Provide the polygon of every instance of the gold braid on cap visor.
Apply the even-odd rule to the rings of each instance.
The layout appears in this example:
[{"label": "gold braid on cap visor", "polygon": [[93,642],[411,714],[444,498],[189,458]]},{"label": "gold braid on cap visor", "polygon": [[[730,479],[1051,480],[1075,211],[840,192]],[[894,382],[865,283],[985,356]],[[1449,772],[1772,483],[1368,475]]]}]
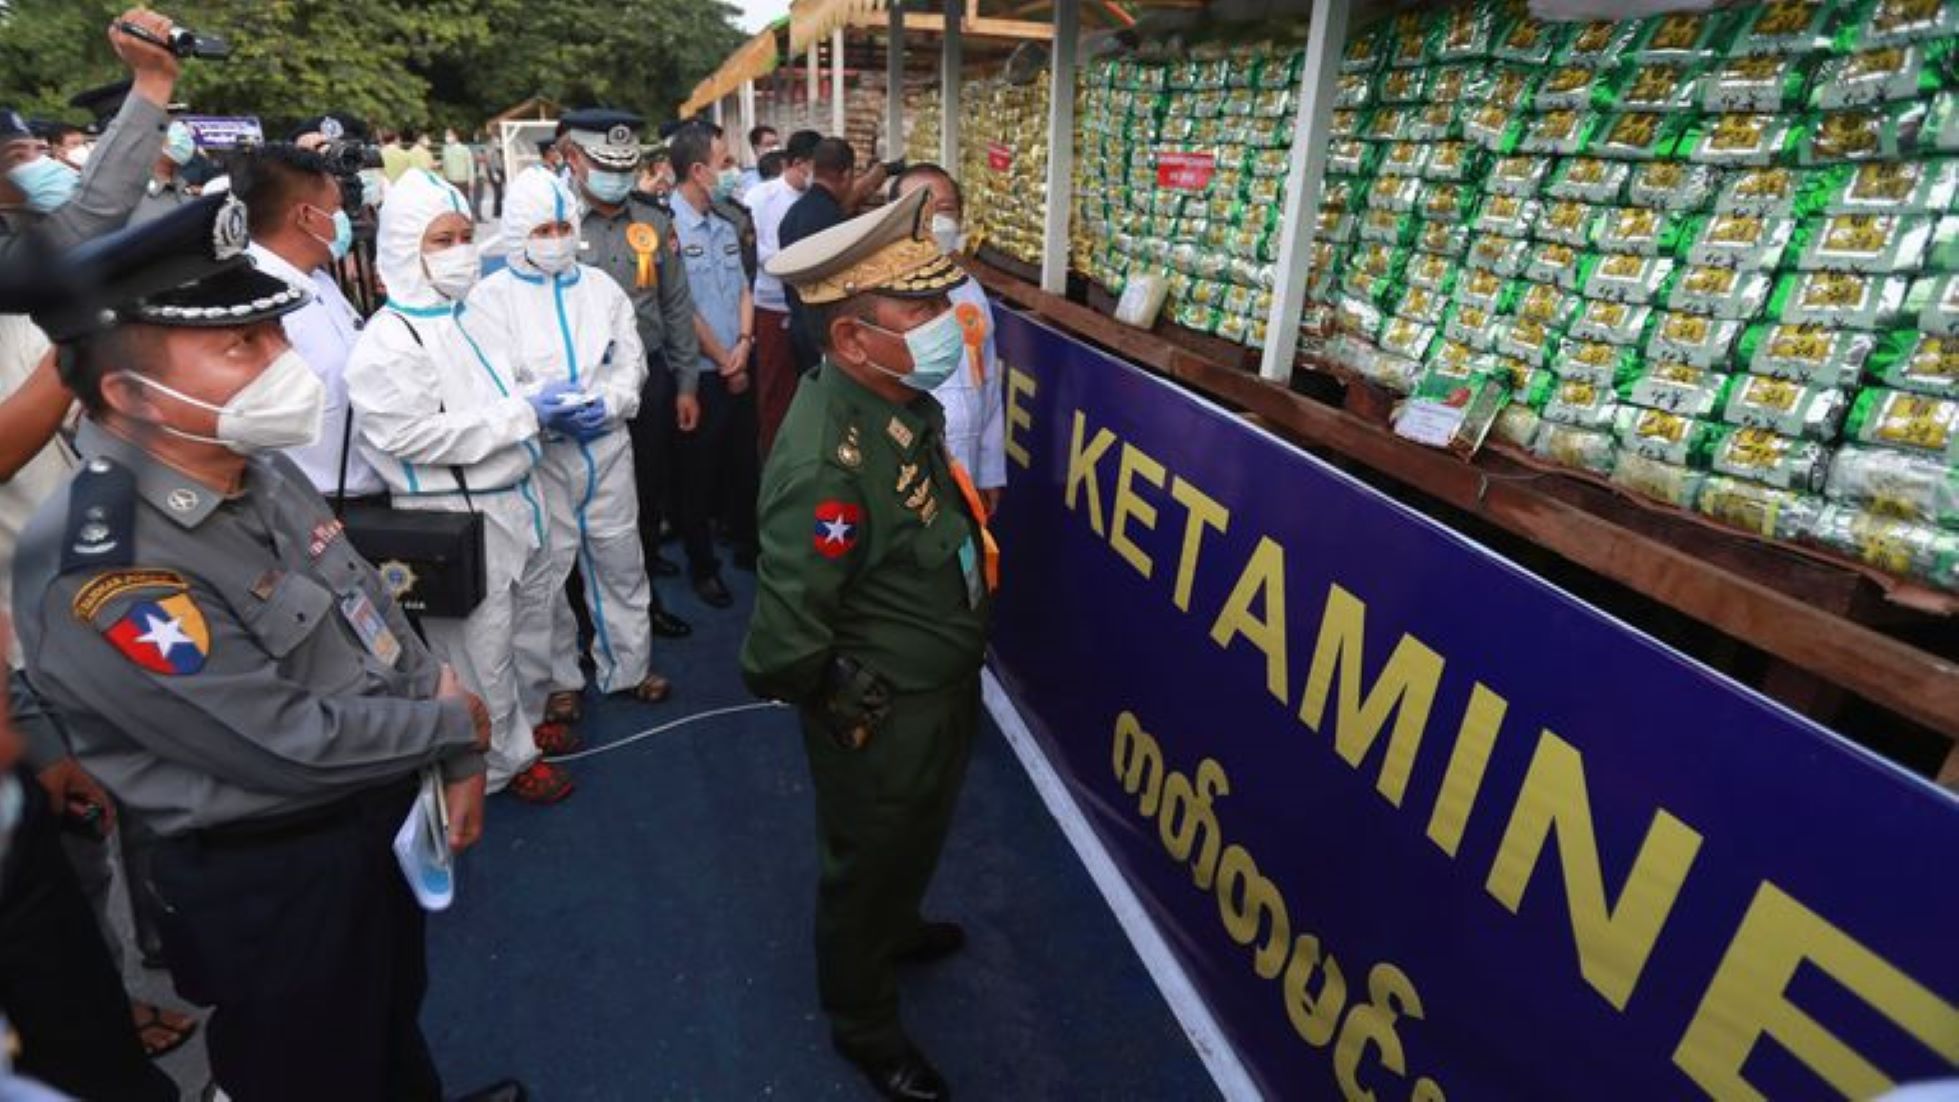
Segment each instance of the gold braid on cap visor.
[{"label": "gold braid on cap visor", "polygon": [[934,241],[912,238],[885,247],[857,264],[811,281],[794,283],[800,297],[805,304],[822,304],[873,291],[899,297],[927,297],[943,293],[963,282],[967,276],[945,256]]}]

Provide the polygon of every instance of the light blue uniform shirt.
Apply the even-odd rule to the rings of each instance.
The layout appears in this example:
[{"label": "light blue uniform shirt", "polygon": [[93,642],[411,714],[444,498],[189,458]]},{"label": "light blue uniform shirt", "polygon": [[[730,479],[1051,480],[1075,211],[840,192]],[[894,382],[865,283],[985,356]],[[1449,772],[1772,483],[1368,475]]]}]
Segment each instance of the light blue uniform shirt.
[{"label": "light blue uniform shirt", "polygon": [[[715,214],[695,210],[684,194],[675,190],[671,199],[675,230],[697,313],[705,320],[723,349],[731,349],[740,335],[740,300],[746,285],[739,236],[733,224]],[[712,361],[703,349],[699,367],[703,373],[718,374],[720,365]]]}]

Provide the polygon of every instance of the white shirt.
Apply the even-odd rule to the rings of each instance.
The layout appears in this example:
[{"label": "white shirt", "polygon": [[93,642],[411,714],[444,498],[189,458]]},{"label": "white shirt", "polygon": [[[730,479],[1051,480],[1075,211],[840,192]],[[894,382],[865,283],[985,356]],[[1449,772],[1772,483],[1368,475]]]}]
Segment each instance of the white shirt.
[{"label": "white shirt", "polygon": [[[12,609],[12,564],[20,535],[42,504],[59,492],[76,467],[76,457],[59,435],[51,441],[11,479],[0,483],[0,610]],[[46,336],[23,315],[0,315],[0,400],[13,395],[24,384],[51,345]],[[0,643],[7,646],[10,665],[18,669],[23,661],[18,642],[11,632]]]},{"label": "white shirt", "polygon": [[[302,273],[298,268],[256,242],[248,249],[259,269],[315,295],[307,305],[283,317],[282,326],[290,342],[324,384],[327,394],[319,438],[311,445],[286,451],[318,490],[329,498],[337,493],[348,409],[345,367],[361,332],[360,318],[332,278],[325,272]],[[387,486],[356,448],[346,462],[346,495],[366,496],[383,493]]]},{"label": "white shirt", "polygon": [[968,470],[977,489],[1003,488],[1006,484],[1003,376],[997,361],[994,318],[984,289],[974,280],[969,279],[948,293],[956,308],[963,304],[977,305],[985,317],[986,335],[982,348],[983,380],[975,383],[969,361],[931,393],[945,409],[947,446],[953,457]]},{"label": "white shirt", "polygon": [[758,270],[754,286],[754,306],[782,314],[789,310],[782,281],[765,271],[767,263],[781,250],[779,237],[780,227],[790,208],[804,194],[794,189],[782,176],[758,184],[747,192],[744,200],[755,226]]}]

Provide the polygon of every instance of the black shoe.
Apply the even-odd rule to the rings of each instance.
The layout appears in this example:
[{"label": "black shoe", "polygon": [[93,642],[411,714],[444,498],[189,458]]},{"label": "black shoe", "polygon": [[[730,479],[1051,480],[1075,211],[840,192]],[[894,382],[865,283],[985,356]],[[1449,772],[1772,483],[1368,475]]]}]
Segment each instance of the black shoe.
[{"label": "black shoe", "polygon": [[488,1087],[459,1097],[456,1102],[526,1102],[529,1096],[525,1087],[517,1080],[504,1080]]},{"label": "black shoe", "polygon": [[678,576],[680,568],[674,563],[663,556],[655,554],[648,564],[648,569],[653,576],[666,577]]},{"label": "black shoe", "polygon": [[693,630],[688,622],[662,609],[655,609],[650,614],[650,623],[652,634],[665,638],[684,638],[691,635]]},{"label": "black shoe", "polygon": [[905,964],[922,964],[940,960],[959,952],[966,944],[966,935],[961,925],[949,922],[927,922],[921,924],[908,940],[893,954],[896,961]]},{"label": "black shoe", "polygon": [[717,573],[696,579],[693,584],[695,592],[706,603],[715,608],[722,609],[730,607],[733,603],[733,596]]},{"label": "black shoe", "polygon": [[881,1060],[860,1058],[846,1051],[842,1054],[858,1067],[881,1097],[899,1102],[944,1102],[952,1097],[950,1089],[943,1077],[916,1048],[909,1045],[901,1056]]}]

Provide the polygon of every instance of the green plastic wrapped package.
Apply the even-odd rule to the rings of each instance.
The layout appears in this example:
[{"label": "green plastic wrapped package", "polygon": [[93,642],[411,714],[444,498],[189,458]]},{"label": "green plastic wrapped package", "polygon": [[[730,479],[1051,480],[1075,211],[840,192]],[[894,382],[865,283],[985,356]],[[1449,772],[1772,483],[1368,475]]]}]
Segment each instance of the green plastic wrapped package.
[{"label": "green plastic wrapped package", "polygon": [[1526,15],[1514,20],[1501,30],[1491,52],[1496,59],[1512,63],[1538,67],[1548,65],[1563,40],[1566,24],[1543,22]]},{"label": "green plastic wrapped package", "polygon": [[1515,146],[1518,151],[1530,154],[1564,156],[1576,156],[1586,148],[1599,121],[1595,115],[1583,110],[1560,110],[1539,114],[1525,125],[1523,134]]},{"label": "green plastic wrapped package", "polygon": [[1903,162],[1875,162],[1838,170],[1831,180],[1833,186],[1828,195],[1826,211],[1833,214],[1896,214],[1913,213],[1942,214],[1959,201],[1959,159],[1938,158]]},{"label": "green plastic wrapped package", "polygon": [[1473,61],[1490,58],[1497,36],[1495,6],[1485,3],[1459,4],[1449,10],[1433,43],[1432,59],[1443,63]]},{"label": "green plastic wrapped package", "polygon": [[1646,345],[1647,357],[1657,363],[1683,364],[1698,370],[1723,370],[1730,367],[1736,345],[1744,329],[1743,322],[1683,313],[1663,313],[1656,318]]},{"label": "green plastic wrapped package", "polygon": [[1586,300],[1567,332],[1572,339],[1635,348],[1643,343],[1652,312],[1651,307],[1622,303]]},{"label": "green plastic wrapped package", "polygon": [[1427,253],[1418,253],[1411,257],[1403,275],[1410,288],[1418,288],[1446,296],[1451,293],[1458,277],[1458,265],[1456,261],[1448,257]]},{"label": "green plastic wrapped package", "polygon": [[1433,327],[1441,324],[1451,300],[1445,295],[1425,288],[1408,286],[1402,295],[1396,311],[1398,317]]},{"label": "green plastic wrapped package", "polygon": [[1681,114],[1632,113],[1627,112],[1608,117],[1597,128],[1589,148],[1592,156],[1629,161],[1650,161],[1673,157],[1678,142],[1688,126],[1688,116]]},{"label": "green plastic wrapped package", "polygon": [[1634,171],[1632,166],[1619,162],[1584,158],[1570,158],[1559,162],[1551,171],[1543,191],[1547,198],[1604,205],[1616,205],[1622,200]]},{"label": "green plastic wrapped package", "polygon": [[1769,430],[1785,436],[1816,441],[1829,441],[1837,438],[1849,404],[1846,392],[1839,388],[1810,385],[1764,376],[1741,376],[1728,396],[1721,419],[1731,425]]},{"label": "green plastic wrapped package", "polygon": [[1378,100],[1381,104],[1401,106],[1420,104],[1426,101],[1427,70],[1418,68],[1393,69],[1378,77]]},{"label": "green plastic wrapped package", "polygon": [[1602,476],[1610,476],[1617,452],[1612,433],[1585,429],[1543,420],[1531,445],[1532,452],[1541,459],[1572,469],[1590,472]]},{"label": "green plastic wrapped package", "polygon": [[1784,323],[1749,327],[1736,348],[1739,360],[1751,374],[1826,387],[1849,388],[1858,385],[1881,340],[1876,334],[1821,325]]},{"label": "green plastic wrapped package", "polygon": [[1808,538],[1815,530],[1825,509],[1825,502],[1813,495],[1722,475],[1707,478],[1694,507],[1696,511],[1714,520],[1767,539],[1791,542]]},{"label": "green plastic wrapped package", "polygon": [[1767,304],[1774,287],[1771,277],[1762,273],[1711,267],[1690,267],[1683,270],[1672,286],[1667,302],[1668,309],[1730,320],[1750,320],[1759,315]]},{"label": "green plastic wrapped package", "polygon": [[1532,198],[1538,194],[1554,162],[1546,158],[1526,156],[1512,156],[1495,159],[1483,184],[1487,193],[1521,199]]},{"label": "green plastic wrapped package", "polygon": [[1760,56],[1734,58],[1711,70],[1701,82],[1699,103],[1704,110],[1714,113],[1780,113],[1798,110],[1804,105],[1811,62],[1805,57]]},{"label": "green plastic wrapped package", "polygon": [[1607,254],[1597,257],[1582,290],[1588,299],[1645,305],[1661,300],[1669,289],[1676,262],[1672,257],[1646,257],[1629,254]]},{"label": "green plastic wrapped package", "polygon": [[1493,102],[1468,110],[1462,118],[1463,137],[1496,155],[1508,155],[1518,148],[1522,135],[1525,117],[1514,107]]},{"label": "green plastic wrapped package", "polygon": [[[1364,140],[1379,142],[1408,141],[1407,127],[1415,112],[1414,106],[1382,106],[1373,110],[1361,135]],[[1189,140],[1191,135],[1187,132],[1171,132],[1167,127],[1159,136],[1160,140]]]},{"label": "green plastic wrapped package", "polygon": [[1872,274],[1912,273],[1921,269],[1932,238],[1933,222],[1927,215],[1860,214],[1827,215],[1798,258],[1797,269],[1804,271],[1838,271]]},{"label": "green plastic wrapped package", "polygon": [[1519,284],[1491,270],[1470,268],[1461,274],[1454,289],[1454,300],[1476,308],[1492,316],[1510,313],[1520,292]]},{"label": "green plastic wrapped package", "polygon": [[1472,105],[1486,102],[1499,79],[1499,68],[1482,63],[1446,66],[1429,70],[1427,102],[1434,104]]},{"label": "green plastic wrapped package", "polygon": [[1378,306],[1366,299],[1343,293],[1335,298],[1335,323],[1340,330],[1370,342],[1375,340],[1385,322],[1385,316]]},{"label": "green plastic wrapped package", "polygon": [[1910,45],[1883,47],[1825,61],[1819,68],[1816,82],[1810,96],[1810,107],[1820,110],[1835,110],[1908,100],[1930,95],[1949,83],[1946,75],[1953,58],[1951,39]]},{"label": "green plastic wrapped package", "polygon": [[1581,111],[1593,108],[1609,110],[1617,105],[1621,70],[1614,68],[1598,69],[1582,66],[1566,66],[1550,71],[1535,90],[1532,107],[1539,112],[1564,111]]},{"label": "green plastic wrapped package", "polygon": [[1424,251],[1458,259],[1466,254],[1471,235],[1467,226],[1442,222],[1423,222],[1416,240],[1416,246]]},{"label": "green plastic wrapped package", "polygon": [[1959,534],[1931,526],[1842,505],[1833,505],[1825,510],[1810,538],[1823,547],[1852,556],[1864,564],[1950,592],[1959,591]]},{"label": "green plastic wrapped package", "polygon": [[1540,321],[1531,318],[1515,317],[1499,323],[1493,347],[1496,353],[1524,362],[1534,368],[1547,367],[1556,354],[1560,339],[1557,331]]},{"label": "green plastic wrapped package", "polygon": [[1420,177],[1426,166],[1431,149],[1430,145],[1411,141],[1384,144],[1378,172],[1385,176]]},{"label": "green plastic wrapped package", "polygon": [[1411,68],[1423,66],[1433,59],[1432,48],[1438,27],[1414,13],[1406,13],[1392,18],[1388,49],[1388,65],[1394,68]]},{"label": "green plastic wrapped package", "polygon": [[1427,104],[1417,109],[1407,127],[1407,133],[1410,140],[1420,142],[1438,142],[1458,138],[1461,129],[1458,117],[1458,109],[1454,104]]},{"label": "green plastic wrapped package", "polygon": [[1431,373],[1461,379],[1466,378],[1473,373],[1487,370],[1484,364],[1488,357],[1468,346],[1449,340],[1445,337],[1432,345],[1426,362]]},{"label": "green plastic wrapped package", "polygon": [[[1368,272],[1351,266],[1341,280],[1340,288],[1348,294],[1387,307],[1400,287],[1392,278]],[[1194,286],[1193,290],[1201,290],[1205,282],[1200,280]]]},{"label": "green plastic wrapped package", "polygon": [[1454,225],[1468,225],[1471,214],[1477,206],[1477,191],[1472,187],[1451,183],[1439,183],[1424,187],[1422,192],[1419,212],[1426,221]]},{"label": "green plastic wrapped package", "polygon": [[1691,162],[1722,167],[1761,167],[1775,165],[1785,160],[1803,133],[1802,126],[1792,117],[1769,114],[1731,114],[1708,116],[1696,121],[1677,145]]},{"label": "green plastic wrapped package", "polygon": [[1803,217],[1818,211],[1827,203],[1830,178],[1824,173],[1815,173],[1787,168],[1755,168],[1734,173],[1721,185],[1715,204],[1715,213],[1769,216]]},{"label": "green plastic wrapped package", "polygon": [[1716,214],[1697,221],[1688,234],[1687,262],[1693,266],[1731,268],[1746,271],[1772,272],[1780,267],[1797,230],[1797,220],[1788,217],[1768,215]]},{"label": "green plastic wrapped package", "polygon": [[1790,323],[1848,327],[1866,330],[1879,330],[1893,327],[1905,317],[1910,283],[1905,277],[1873,276],[1834,272],[1812,272],[1786,275],[1776,289],[1772,312],[1778,320]]},{"label": "green plastic wrapped package", "polygon": [[1518,317],[1534,321],[1558,331],[1565,329],[1582,305],[1582,299],[1551,284],[1528,284],[1523,286],[1514,303],[1515,312]]},{"label": "green plastic wrapped package", "polygon": [[1344,73],[1337,79],[1335,105],[1336,109],[1354,111],[1371,106],[1376,102],[1375,85],[1372,73]]},{"label": "green plastic wrapped package", "polygon": [[1523,272],[1523,277],[1530,282],[1554,284],[1567,291],[1576,291],[1584,287],[1597,263],[1597,257],[1567,245],[1550,242],[1538,242],[1531,247]]},{"label": "green plastic wrapped package", "polygon": [[1492,234],[1516,238],[1527,237],[1541,215],[1542,205],[1539,201],[1506,194],[1490,194],[1485,196],[1469,226],[1479,234]]},{"label": "green plastic wrapped package", "polygon": [[1385,210],[1400,213],[1414,213],[1422,199],[1424,188],[1421,179],[1411,176],[1384,176],[1377,177],[1368,190],[1367,207],[1371,212]]},{"label": "green plastic wrapped package", "polygon": [[1942,336],[1959,336],[1959,276],[1948,273],[1926,277],[1918,281],[1910,290],[1906,306],[1907,312],[1917,315],[1918,328],[1926,333]]},{"label": "green plastic wrapped package", "polygon": [[1549,369],[1560,379],[1586,381],[1602,387],[1615,387],[1637,373],[1639,361],[1636,349],[1620,347],[1600,342],[1567,339],[1561,343]]},{"label": "green plastic wrapped package", "polygon": [[1368,143],[1353,139],[1342,139],[1329,142],[1327,160],[1327,171],[1333,174],[1364,178],[1372,176],[1378,152],[1376,147]]},{"label": "green plastic wrapped package", "polygon": [[1817,115],[1804,127],[1798,146],[1798,162],[1806,167],[1852,162],[1900,159],[1919,147],[1920,134],[1928,115],[1925,103],[1913,101],[1866,109],[1830,112]]},{"label": "green plastic wrapped package", "polygon": [[1731,33],[1729,14],[1723,10],[1681,11],[1651,16],[1641,21],[1632,45],[1633,57],[1643,65],[1691,62],[1718,55],[1725,49]]},{"label": "green plastic wrapped package", "polygon": [[1959,399],[1959,338],[1922,333],[1915,330],[1903,330],[1886,334],[1871,358],[1870,368],[1874,378],[1887,387],[1942,398]]},{"label": "green plastic wrapped package", "polygon": [[1527,239],[1485,234],[1472,240],[1464,263],[1471,268],[1495,273],[1506,278],[1512,278],[1522,273],[1530,262],[1532,245]]},{"label": "green plastic wrapped package", "polygon": [[1618,409],[1617,397],[1611,388],[1580,380],[1564,379],[1556,386],[1540,412],[1546,422],[1576,427],[1603,433],[1612,430]]},{"label": "green plastic wrapped package", "polygon": [[1488,370],[1497,377],[1506,381],[1515,393],[1529,396],[1537,408],[1541,407],[1550,391],[1558,383],[1556,377],[1546,370],[1534,368],[1524,361],[1491,353],[1488,358]]},{"label": "green plastic wrapped package", "polygon": [[1632,206],[1682,213],[1703,210],[1716,194],[1720,178],[1718,170],[1702,165],[1693,165],[1675,162],[1647,162],[1632,167],[1625,190],[1625,199]]},{"label": "green plastic wrapped package", "polygon": [[1867,388],[1856,399],[1845,422],[1845,437],[1856,442],[1898,448],[1941,456],[1951,463],[1959,459],[1959,401],[1880,388]]},{"label": "green plastic wrapped package", "polygon": [[1874,513],[1947,528],[1959,528],[1959,469],[1936,457],[1886,449],[1851,445],[1839,450],[1831,464],[1824,492],[1829,499]]},{"label": "green plastic wrapped package", "polygon": [[1399,282],[1409,254],[1406,249],[1375,243],[1365,243],[1356,247],[1352,252],[1350,273],[1362,273],[1382,279]]},{"label": "green plastic wrapped package", "polygon": [[1638,65],[1629,69],[1620,89],[1618,108],[1626,112],[1669,113],[1694,109],[1700,93],[1703,69],[1699,63],[1655,63]]},{"label": "green plastic wrapped package", "polygon": [[1625,57],[1642,28],[1639,20],[1603,21],[1572,24],[1555,58],[1557,65],[1597,68],[1616,66]]},{"label": "green plastic wrapped package", "polygon": [[[1428,364],[1410,394],[1414,399],[1441,402],[1447,402],[1450,397],[1479,378],[1488,379],[1488,373],[1470,368],[1467,360],[1452,358],[1437,363],[1437,358],[1432,352]],[[1441,342],[1439,347],[1449,342]]]},{"label": "green plastic wrapped package", "polygon": [[1696,419],[1710,418],[1718,412],[1734,380],[1732,376],[1710,371],[1700,371],[1680,363],[1654,363],[1632,378],[1621,382],[1617,389],[1620,397],[1628,404],[1647,409],[1657,409]]},{"label": "green plastic wrapped package", "polygon": [[1344,211],[1356,209],[1364,205],[1364,191],[1359,181],[1349,177],[1329,176],[1324,180],[1320,205],[1322,211],[1329,209]]},{"label": "green plastic wrapped package", "polygon": [[1818,442],[1781,435],[1761,428],[1720,429],[1709,452],[1709,467],[1719,474],[1744,479],[1780,489],[1809,494],[1820,492],[1825,484],[1832,450]]},{"label": "green plastic wrapped package", "polygon": [[1540,240],[1554,241],[1582,249],[1590,247],[1599,213],[1593,206],[1584,203],[1566,200],[1547,202],[1532,228],[1532,236]]},{"label": "green plastic wrapped package", "polygon": [[1719,426],[1665,411],[1622,405],[1616,415],[1615,432],[1620,446],[1627,452],[1674,465],[1705,467],[1709,450],[1720,435]]},{"label": "green plastic wrapped package", "polygon": [[1692,508],[1707,477],[1705,473],[1627,453],[1618,457],[1611,479],[1614,484],[1630,492],[1682,509]]},{"label": "green plastic wrapped package", "polygon": [[1479,147],[1463,141],[1438,141],[1432,145],[1428,164],[1423,173],[1424,179],[1432,181],[1467,183],[1478,179],[1483,175],[1487,153]]},{"label": "green plastic wrapped package", "polygon": [[1350,37],[1343,51],[1340,70],[1343,74],[1370,73],[1384,66],[1390,28],[1387,22],[1383,21],[1357,32]]},{"label": "green plastic wrapped package", "polygon": [[1490,352],[1494,350],[1497,326],[1495,316],[1477,307],[1457,302],[1451,309],[1444,323],[1443,334],[1452,342],[1468,346],[1479,352]]},{"label": "green plastic wrapped package", "polygon": [[1424,359],[1437,336],[1436,326],[1423,324],[1408,318],[1396,317],[1390,319],[1384,324],[1378,343],[1384,352],[1407,359],[1419,360]]},{"label": "green plastic wrapped package", "polygon": [[1846,6],[1834,0],[1770,0],[1738,9],[1736,33],[1730,52],[1736,56],[1772,54],[1810,54],[1828,51],[1833,47],[1839,16]]},{"label": "green plastic wrapped package", "polygon": [[1500,441],[1521,448],[1529,448],[1543,422],[1540,414],[1530,404],[1514,399],[1499,413],[1491,431],[1491,436]]},{"label": "green plastic wrapped package", "polygon": [[1594,236],[1595,245],[1604,252],[1653,257],[1676,254],[1679,250],[1685,229],[1689,223],[1685,218],[1652,208],[1624,207],[1604,210],[1598,219]]},{"label": "green plastic wrapped package", "polygon": [[1841,52],[1949,38],[1959,35],[1959,3],[1954,0],[1873,0],[1846,28],[1837,45]]},{"label": "green plastic wrapped package", "polygon": [[1177,307],[1173,313],[1173,320],[1177,325],[1195,332],[1208,335],[1215,331],[1219,317],[1219,311],[1214,307],[1207,306],[1195,301],[1187,301]]}]

